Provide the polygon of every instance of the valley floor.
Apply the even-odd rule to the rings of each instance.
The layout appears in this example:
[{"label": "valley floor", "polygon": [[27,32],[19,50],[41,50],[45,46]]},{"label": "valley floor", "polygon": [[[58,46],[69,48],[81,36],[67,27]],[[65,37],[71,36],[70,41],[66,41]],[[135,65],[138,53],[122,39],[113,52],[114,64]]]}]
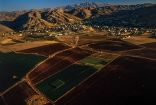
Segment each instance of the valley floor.
[{"label": "valley floor", "polygon": [[[155,66],[156,64],[156,43],[156,39],[149,38],[146,36],[133,36],[128,39],[121,40],[119,39],[108,39],[105,37],[105,33],[89,33],[85,34],[79,35],[79,40],[77,45],[74,41],[74,37],[69,35],[70,36],[63,36],[57,37],[59,42],[53,41],[38,41],[32,42],[22,43],[11,45],[6,45],[0,48],[1,54],[11,54],[8,52],[14,51],[18,54],[25,54],[37,56],[41,55],[48,58],[37,64],[34,68],[30,70],[24,75],[22,79],[18,81],[12,86],[7,90],[3,92],[2,89],[0,96],[0,104],[5,105],[11,105],[12,102],[15,105],[26,105],[35,102],[39,105],[98,105],[108,104],[111,105],[117,104],[124,105],[138,105],[138,103],[145,103],[150,105],[154,105],[156,96],[155,84],[156,76]],[[18,70],[23,70],[23,61],[17,64]],[[13,59],[8,59],[11,66],[15,64]],[[32,60],[28,61],[24,60],[24,64],[29,64]],[[0,64],[7,62],[4,58]],[[11,75],[17,72],[15,67],[13,72]],[[1,68],[5,65],[0,65]]]}]

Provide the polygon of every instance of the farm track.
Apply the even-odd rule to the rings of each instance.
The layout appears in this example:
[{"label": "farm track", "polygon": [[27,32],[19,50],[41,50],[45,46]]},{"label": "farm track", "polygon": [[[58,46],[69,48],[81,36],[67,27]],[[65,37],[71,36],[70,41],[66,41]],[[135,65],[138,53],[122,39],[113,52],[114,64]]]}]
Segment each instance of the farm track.
[{"label": "farm track", "polygon": [[[111,95],[117,93],[113,93],[114,91],[110,89],[113,89],[114,88],[110,86],[117,86],[115,82],[112,80],[105,79],[112,74],[103,74],[105,73],[109,73],[108,68],[109,66],[112,70],[112,67],[110,67],[114,62],[117,63],[116,60],[117,58],[117,60],[123,57],[123,56],[128,57],[140,59],[144,59],[145,61],[156,62],[156,59],[152,57],[144,56],[142,54],[142,56],[135,54],[131,54],[128,52],[133,52],[142,50],[146,49],[144,47],[140,46],[140,48],[136,49],[131,49],[123,51],[121,51],[121,53],[114,53],[106,52],[107,53],[112,54],[116,54],[119,56],[116,58],[114,59],[103,68],[103,70],[97,72],[92,75],[85,80],[80,84],[69,91],[58,99],[55,103],[57,105],[79,105],[80,102],[81,104],[82,105],[88,105],[88,101],[89,102],[93,102],[89,104],[96,105],[100,105],[100,103],[99,103],[94,99],[92,95],[93,94],[95,95],[93,96],[102,97],[97,95],[105,92],[106,94],[104,96],[106,100],[106,104],[110,103],[109,102],[109,97],[110,99],[109,93],[109,91]],[[36,67],[27,74],[25,80],[35,92],[45,98],[48,98],[42,94],[39,90],[34,87],[34,84],[36,84],[46,79],[45,77],[49,78],[51,76],[63,70],[63,69],[68,67],[81,59],[80,57],[68,52],[68,50],[74,50],[71,48],[67,48],[67,49],[60,51],[57,52],[51,55],[52,54],[45,54],[44,52],[44,56],[48,56],[50,57],[46,60],[37,65]],[[4,95],[9,92],[20,84],[19,82],[12,87],[7,90],[7,91],[1,94],[3,101],[4,99]],[[118,103],[117,99],[119,99],[121,102],[121,99],[117,97],[116,99],[113,97],[114,102]],[[90,56],[88,55],[92,52],[87,52],[86,55],[83,55],[84,56]],[[50,105],[55,104],[53,103],[55,102],[48,100],[52,103],[47,104]],[[105,87],[104,83],[107,83],[109,85]],[[98,93],[98,94],[94,91],[97,90],[101,93]],[[100,89],[95,89],[95,85]],[[102,91],[101,85],[105,90]],[[99,100],[97,101],[102,101],[102,99],[100,97]],[[12,105],[12,103],[8,103],[10,104],[5,104],[8,105]],[[0,105],[2,101],[0,97]],[[104,80],[104,82],[103,84],[102,81],[100,80]],[[126,100],[122,95],[121,97]],[[94,103],[95,100],[98,103]],[[149,48],[147,49],[154,50],[150,48]],[[120,76],[118,76],[119,79],[120,81]],[[82,56],[81,54],[77,54],[81,56]],[[86,97],[90,97],[88,98],[86,100]],[[70,56],[71,57],[66,57],[66,56]],[[78,51],[74,51],[74,53],[76,52]],[[81,51],[78,53],[82,53]],[[94,52],[98,52],[100,51],[96,51]],[[20,104],[16,104],[14,105],[18,105]],[[83,46],[84,45],[80,46],[83,47]],[[128,94],[130,94],[129,91]],[[150,101],[153,102],[153,100]],[[33,52],[28,52],[31,53]],[[42,71],[45,70],[47,71]],[[111,82],[110,84],[108,83]],[[83,104],[81,103],[84,102]],[[93,92],[92,94],[91,93],[92,92]]]},{"label": "farm track", "polygon": [[[155,86],[154,82],[156,78],[153,80],[148,77],[149,78],[142,78],[145,76],[150,76],[154,77],[156,73],[154,69],[155,69],[156,61],[148,59],[134,57],[126,56],[122,56],[116,59],[105,67],[99,72],[94,75],[86,81],[82,83],[79,87],[76,87],[73,91],[69,93],[64,97],[56,102],[56,105],[91,105],[101,105],[100,103],[112,105],[117,104],[123,105],[128,104],[138,105],[138,103],[145,103],[150,102],[148,103],[153,103],[155,102],[154,97],[156,97],[155,93],[156,91],[154,91],[156,86]],[[146,89],[146,93],[144,98],[144,93],[144,89]],[[150,91],[150,87],[148,85],[153,86],[153,87]],[[144,64],[149,63],[147,66]],[[148,87],[144,88],[144,86],[148,86]],[[152,96],[148,96],[147,94],[151,95]],[[134,93],[137,91],[139,93]],[[147,71],[150,70],[150,72]],[[149,104],[152,105],[154,104]]]},{"label": "farm track", "polygon": [[1,105],[26,105],[26,99],[28,99],[34,96],[35,95],[42,97],[46,100],[47,100],[47,102],[48,104],[46,105],[54,105],[52,101],[46,99],[48,98],[42,94],[42,93],[32,86],[32,85],[29,80],[28,80],[24,78],[23,79],[10,88],[2,94],[1,99],[3,100],[0,100],[0,102],[3,102],[3,104],[0,104]]},{"label": "farm track", "polygon": [[140,57],[148,59],[156,59],[156,49],[142,48],[144,49],[140,49],[128,51],[122,53],[122,55],[126,55],[133,56]]},{"label": "farm track", "polygon": [[[67,94],[65,94],[56,100],[55,103],[57,105],[62,105],[62,104],[67,102],[68,99],[69,101],[69,97],[72,99],[74,95],[75,98],[78,94],[77,92],[75,95],[75,90],[78,90],[76,89],[82,86],[83,88],[83,84],[87,81],[89,81],[87,80],[91,78],[99,72],[102,70],[97,70],[97,71],[88,77],[84,80],[80,82],[80,83],[75,86],[70,90],[67,92],[65,93]],[[108,63],[106,65],[105,64],[103,68],[108,65],[112,62],[119,57],[121,56],[119,55],[118,55]],[[99,59],[100,59],[100,58],[99,57]],[[80,91],[80,90],[79,89],[79,91]],[[70,96],[71,96],[72,97],[70,97]]]},{"label": "farm track", "polygon": [[128,50],[137,49],[142,48],[138,46],[121,40],[108,40],[106,41],[101,41],[94,43],[90,44],[89,47],[94,49],[97,50],[108,52],[116,52],[114,53]]},{"label": "farm track", "polygon": [[[4,100],[4,95],[9,93],[11,91],[13,91],[11,90],[15,88],[19,85],[25,80],[28,82],[29,83],[30,82],[29,79],[26,78],[26,79],[25,78],[25,76],[23,81],[23,79],[20,81],[19,81],[15,84],[0,94],[1,97],[3,97],[2,100],[3,98]],[[55,53],[54,54],[49,56],[49,58],[52,57],[61,52],[71,49],[72,48],[69,48]],[[36,66],[36,67],[43,63],[45,61],[42,62],[37,65]],[[13,105],[11,104],[7,104],[6,102],[6,105]],[[22,52],[17,52],[18,53],[22,54]],[[30,53],[25,53],[28,54],[32,54]],[[29,84],[31,86],[32,88],[31,84]],[[39,54],[34,54],[37,55]],[[52,104],[47,104],[50,105]],[[3,102],[1,100],[0,101]],[[19,105],[18,103],[17,105]],[[30,72],[31,72],[31,71],[30,70]],[[28,74],[29,74],[29,73],[28,72]],[[26,76],[27,78],[27,75]],[[44,97],[44,96],[43,95],[43,97]],[[3,104],[2,103],[2,105],[3,105]],[[15,103],[15,105],[16,105],[16,104]],[[16,53],[16,52],[15,52],[15,53]]]},{"label": "farm track", "polygon": [[[76,101],[78,99],[76,99],[74,103],[72,103],[72,101],[74,98],[75,97],[81,97],[82,100],[84,98],[82,98],[83,96],[81,94],[81,92],[84,93],[82,92],[86,93],[85,90],[86,89],[88,89],[92,85],[94,84],[95,86],[95,84],[90,82],[94,82],[92,81],[96,82],[97,81],[92,80],[91,79],[89,84],[89,82],[87,83],[85,82],[88,81],[89,81],[89,79],[93,78],[98,77],[97,74],[99,73],[96,73],[94,74],[90,77],[84,81],[84,83],[82,81],[82,84],[78,86],[76,86],[71,90],[61,97],[55,102],[56,104],[57,105],[63,105],[61,104],[66,105],[74,105],[72,104],[77,105],[80,102]],[[149,60],[153,62],[156,62],[156,59],[153,59],[154,55],[153,58],[151,55],[151,57],[147,56],[148,57],[144,56],[139,56],[127,54],[122,54],[126,52],[131,52],[135,51],[134,52],[139,50],[143,50],[146,48],[142,46],[139,46],[141,47],[137,49],[133,49],[122,51],[119,53],[117,53],[118,57],[117,58],[121,56],[121,57],[123,56],[127,56],[136,58],[140,59],[144,59],[148,61]],[[89,85],[87,87],[82,85],[85,83],[86,83],[86,85]],[[92,103],[89,104],[97,105],[97,102],[96,104]],[[107,63],[108,67],[111,63],[111,62],[108,64]],[[153,49],[149,48],[147,48],[151,50]],[[88,102],[89,102],[90,98],[89,101],[88,98],[87,97]],[[112,63],[114,60],[116,59],[112,60]],[[114,54],[112,53],[111,53],[109,54]],[[106,67],[102,68],[105,69],[105,68]],[[92,99],[90,100],[95,100],[93,99]],[[94,88],[93,90],[95,91]],[[81,91],[84,90],[83,92]],[[77,102],[77,104],[75,103],[76,102]],[[83,105],[82,102],[81,104]],[[109,53],[108,51],[107,53]],[[89,92],[88,94],[90,94]],[[86,105],[85,103],[84,105]],[[79,96],[80,95],[82,96]]]},{"label": "farm track", "polygon": [[22,53],[26,53],[37,54],[45,56],[49,56],[57,52],[67,49],[69,49],[69,46],[66,45],[61,43],[54,43],[56,44],[52,44],[38,47],[24,50],[20,51]]},{"label": "farm track", "polygon": [[37,96],[37,93],[31,89],[31,87],[24,81],[22,81],[14,87],[9,91],[4,94],[3,96],[4,98],[7,103],[7,105],[25,105],[26,103],[25,104],[26,99],[27,99],[36,94]]},{"label": "farm track", "polygon": [[33,84],[35,84],[47,77],[48,77],[54,74],[59,71],[63,70],[66,67],[81,59],[83,59],[85,57],[90,55],[91,53],[91,52],[77,48],[73,48],[75,49],[68,50],[58,54],[52,58],[49,59],[41,65],[34,69],[32,73],[29,74],[29,77]]}]

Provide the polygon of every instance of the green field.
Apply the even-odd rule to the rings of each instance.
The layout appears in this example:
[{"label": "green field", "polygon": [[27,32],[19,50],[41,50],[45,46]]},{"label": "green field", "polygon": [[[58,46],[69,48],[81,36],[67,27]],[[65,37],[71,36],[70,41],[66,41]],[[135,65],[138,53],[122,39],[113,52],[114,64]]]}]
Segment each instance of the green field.
[{"label": "green field", "polygon": [[101,69],[104,65],[108,63],[108,62],[103,59],[98,58],[90,56],[86,58],[84,58],[84,59],[80,61],[80,63],[88,65],[93,66],[98,69]]},{"label": "green field", "polygon": [[98,70],[96,66],[99,65],[103,65],[103,66],[107,63],[104,60],[92,57],[87,57],[79,62],[78,64],[74,64],[62,71],[54,75],[47,79],[36,85],[37,88],[42,92],[50,99],[54,101],[56,100],[70,90],[81,82],[94,73]]},{"label": "green field", "polygon": [[28,54],[18,54],[11,52],[13,53],[0,53],[0,84],[1,82],[0,88],[0,92],[2,92],[14,84],[18,81],[28,72],[37,64],[42,61],[46,59],[46,57],[36,55]]},{"label": "green field", "polygon": [[58,73],[55,75],[42,82],[37,85],[37,88],[41,91],[48,97],[52,100],[55,100],[64,94],[72,88],[83,80],[87,77],[94,73],[97,70],[93,67],[89,66],[84,66],[76,64],[73,65],[59,73]]}]

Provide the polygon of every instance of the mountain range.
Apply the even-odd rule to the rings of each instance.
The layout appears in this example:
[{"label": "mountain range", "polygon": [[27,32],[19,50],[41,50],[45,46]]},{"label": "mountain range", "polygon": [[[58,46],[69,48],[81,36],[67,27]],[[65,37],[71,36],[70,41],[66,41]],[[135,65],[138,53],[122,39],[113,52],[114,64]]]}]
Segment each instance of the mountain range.
[{"label": "mountain range", "polygon": [[37,9],[26,11],[22,11],[4,12],[0,12],[0,24],[1,24],[6,27],[9,27],[16,31],[22,30],[37,29],[42,29],[49,28],[62,24],[72,24],[80,22],[80,21],[87,25],[94,25],[105,26],[103,25],[112,26],[117,26],[138,27],[156,27],[156,16],[155,12],[156,8],[156,4],[152,4],[148,3],[144,4],[128,5],[115,5],[103,3],[87,2],[83,3],[73,5],[69,5],[62,7],[55,8],[51,9],[52,8],[42,9]]}]

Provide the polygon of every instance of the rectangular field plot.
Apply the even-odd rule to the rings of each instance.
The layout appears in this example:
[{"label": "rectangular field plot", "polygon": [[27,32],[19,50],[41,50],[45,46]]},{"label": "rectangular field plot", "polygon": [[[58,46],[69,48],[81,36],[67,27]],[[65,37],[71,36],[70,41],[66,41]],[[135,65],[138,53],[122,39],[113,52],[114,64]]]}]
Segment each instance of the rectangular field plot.
[{"label": "rectangular field plot", "polygon": [[142,58],[126,56],[121,56],[112,62],[90,78],[88,79],[80,85],[72,90],[71,92],[64,97],[61,98],[55,102],[55,105],[154,105],[156,102],[156,83],[155,85],[156,77],[156,71],[155,67],[156,65],[156,61]]},{"label": "rectangular field plot", "polygon": [[35,86],[42,92],[50,99],[54,101],[56,100],[70,90],[77,85],[82,81],[88,77],[92,74],[96,72],[96,68],[95,68],[91,66],[75,64],[73,64],[73,65],[62,71],[47,79],[40,83]]},{"label": "rectangular field plot", "polygon": [[105,41],[101,41],[94,43],[90,44],[89,47],[95,50],[101,51],[112,52],[119,52],[127,50],[136,49],[142,48],[141,47],[130,43],[124,42],[126,41],[118,40],[103,40]]},{"label": "rectangular field plot", "polygon": [[43,79],[44,79],[58,72],[64,70],[62,69],[66,68],[76,62],[92,54],[92,52],[88,50],[84,50],[79,48],[75,48],[73,49],[67,50],[58,54],[55,56],[49,59],[41,65],[34,69],[33,72],[32,71],[29,75],[30,80],[31,78],[32,83],[36,84]]},{"label": "rectangular field plot", "polygon": [[125,52],[123,54],[129,55],[136,56],[144,57],[152,59],[156,59],[156,49],[151,49],[145,48],[143,49],[139,49]]},{"label": "rectangular field plot", "polygon": [[26,100],[31,97],[35,95],[39,95],[28,85],[30,84],[28,84],[24,81],[20,83],[13,88],[9,91],[4,94],[3,96],[7,104],[8,105],[27,105]]},{"label": "rectangular field plot", "polygon": [[104,65],[108,63],[108,62],[103,59],[97,58],[92,56],[88,56],[90,57],[87,57],[80,61],[80,63],[87,65],[93,66],[98,69],[101,69]]},{"label": "rectangular field plot", "polygon": [[14,84],[18,81],[28,72],[37,64],[42,61],[46,59],[46,57],[35,55],[29,54],[25,54],[9,53],[0,53],[0,84],[1,82],[0,88],[0,92],[2,92]]},{"label": "rectangular field plot", "polygon": [[60,88],[60,87],[64,85],[66,83],[63,81],[58,79],[58,80],[55,81],[50,84],[54,89]]},{"label": "rectangular field plot", "polygon": [[52,44],[38,47],[29,49],[27,49],[19,52],[30,53],[34,53],[42,55],[48,56],[57,52],[60,51],[64,50],[69,48],[70,47],[62,43],[54,43],[56,44]]}]

